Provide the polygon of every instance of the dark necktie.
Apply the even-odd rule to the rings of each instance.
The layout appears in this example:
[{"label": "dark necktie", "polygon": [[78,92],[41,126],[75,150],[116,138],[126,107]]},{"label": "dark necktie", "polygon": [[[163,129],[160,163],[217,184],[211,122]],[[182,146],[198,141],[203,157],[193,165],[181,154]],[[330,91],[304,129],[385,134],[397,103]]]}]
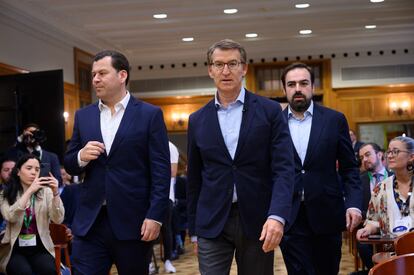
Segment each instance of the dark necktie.
[{"label": "dark necktie", "polygon": [[377,173],[373,175],[374,177],[374,181],[376,187],[381,181],[382,175],[383,174],[378,173]]}]

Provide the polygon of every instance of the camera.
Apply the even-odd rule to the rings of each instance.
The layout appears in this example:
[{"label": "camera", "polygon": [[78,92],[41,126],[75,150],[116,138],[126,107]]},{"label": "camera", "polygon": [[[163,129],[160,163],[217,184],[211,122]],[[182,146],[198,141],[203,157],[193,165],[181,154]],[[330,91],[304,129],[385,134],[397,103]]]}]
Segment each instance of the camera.
[{"label": "camera", "polygon": [[36,129],[35,131],[31,132],[31,136],[30,134],[26,134],[23,136],[23,140],[25,144],[40,144],[46,141],[46,135],[44,131],[40,129]]}]

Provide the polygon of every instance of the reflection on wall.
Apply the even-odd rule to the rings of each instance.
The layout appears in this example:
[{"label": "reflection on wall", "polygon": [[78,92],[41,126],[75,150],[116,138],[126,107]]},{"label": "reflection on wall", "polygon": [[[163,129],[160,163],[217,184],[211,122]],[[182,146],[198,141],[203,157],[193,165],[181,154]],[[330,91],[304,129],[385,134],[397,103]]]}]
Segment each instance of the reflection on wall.
[{"label": "reflection on wall", "polygon": [[363,123],[359,124],[359,140],[363,142],[375,142],[383,148],[387,148],[389,141],[393,138],[397,136],[405,135],[410,137],[414,137],[414,122],[405,123],[399,122],[393,123]]}]

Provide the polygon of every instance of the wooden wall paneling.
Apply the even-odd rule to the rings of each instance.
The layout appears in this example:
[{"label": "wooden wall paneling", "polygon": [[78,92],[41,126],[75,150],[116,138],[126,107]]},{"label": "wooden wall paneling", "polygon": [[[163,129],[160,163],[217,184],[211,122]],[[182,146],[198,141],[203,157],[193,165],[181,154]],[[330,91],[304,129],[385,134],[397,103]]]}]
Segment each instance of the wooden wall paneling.
[{"label": "wooden wall paneling", "polygon": [[188,125],[188,116],[202,107],[214,97],[209,95],[207,96],[197,96],[175,97],[153,98],[142,98],[141,100],[145,101],[154,105],[158,106],[162,109],[167,129],[170,132],[178,132],[187,131]]},{"label": "wooden wall paneling", "polygon": [[24,69],[20,68],[10,65],[4,63],[0,63],[0,75],[7,75],[14,74],[25,73],[29,73],[29,71]]},{"label": "wooden wall paneling", "polygon": [[65,123],[65,140],[67,140],[71,138],[73,131],[74,119],[75,113],[79,108],[79,94],[78,90],[74,84],[64,83],[64,111],[69,113],[67,114],[69,114],[67,121]]}]

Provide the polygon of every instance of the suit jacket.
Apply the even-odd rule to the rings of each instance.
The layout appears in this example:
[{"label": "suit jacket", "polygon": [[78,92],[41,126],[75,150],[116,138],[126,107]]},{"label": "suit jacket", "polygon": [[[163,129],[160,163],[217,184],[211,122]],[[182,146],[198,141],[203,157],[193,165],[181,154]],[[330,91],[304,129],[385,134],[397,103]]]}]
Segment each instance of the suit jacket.
[{"label": "suit jacket", "polygon": [[[64,213],[64,208],[61,200],[59,199],[57,204],[53,203],[53,195],[50,188],[44,188],[39,192],[35,202],[35,208],[36,222],[38,233],[43,245],[51,255],[55,256],[53,240],[50,238],[49,224],[51,220],[55,223],[60,223],[63,221]],[[7,223],[6,230],[0,246],[0,272],[5,272],[8,263],[12,252],[12,249],[21,231],[23,223],[24,209],[20,208],[17,202],[21,196],[20,193],[17,197],[16,201],[13,205],[9,205],[6,199],[5,200],[1,194],[0,198],[1,211]]]},{"label": "suit jacket", "polygon": [[79,204],[79,196],[81,188],[81,185],[72,183],[73,184],[67,185],[65,186],[60,196],[64,206],[65,210],[65,215],[63,223],[64,224],[69,228],[72,228],[72,225],[73,221],[77,208]]},{"label": "suit jacket", "polygon": [[[50,171],[54,177],[58,180],[60,186],[62,183],[62,179],[60,171],[60,163],[57,155],[42,148],[41,163],[49,163],[50,165]],[[9,158],[14,160],[17,162],[21,156],[25,155],[30,153],[24,144],[18,142],[15,146],[10,149],[6,154]]]},{"label": "suit jacket", "polygon": [[[359,171],[350,140],[348,124],[343,114],[328,108],[314,104],[314,109],[310,134],[305,160],[303,166],[299,156],[294,149],[295,169],[295,183],[293,203],[293,207],[290,219],[293,223],[297,217],[301,201],[301,191],[304,190],[304,196],[307,216],[310,226],[315,233],[320,234],[326,234],[333,233],[344,230],[346,222],[345,217],[345,209],[352,207],[361,209],[362,201],[362,189],[359,177]],[[336,163],[337,159],[339,163],[339,178],[336,169]],[[288,107],[283,111],[287,119],[288,113]]]},{"label": "suit jacket", "polygon": [[96,141],[103,142],[100,125],[100,111],[97,103],[88,106],[76,112],[73,135],[64,159],[64,165],[69,174],[80,174],[85,171],[85,177],[80,189],[80,201],[72,225],[72,232],[78,236],[85,236],[93,224],[105,199],[110,223],[115,236],[120,240],[135,240],[140,239],[140,229],[145,218],[163,222],[168,205],[168,198],[171,174],[167,133],[162,113],[159,108],[136,99],[131,96],[116,134],[110,151],[102,154],[95,160],[91,161],[83,168],[79,167],[77,157],[79,151],[90,141]]},{"label": "suit jacket", "polygon": [[258,240],[262,227],[269,215],[276,215],[285,219],[289,223],[293,183],[293,151],[286,122],[282,115],[281,108],[278,103],[246,91],[244,108],[237,147],[233,161],[226,146],[221,132],[214,100],[190,116],[188,131],[188,191],[187,196],[190,234],[206,238],[214,238],[221,233],[228,218],[231,209],[234,185],[236,186],[241,223],[244,234],[250,239]]}]

